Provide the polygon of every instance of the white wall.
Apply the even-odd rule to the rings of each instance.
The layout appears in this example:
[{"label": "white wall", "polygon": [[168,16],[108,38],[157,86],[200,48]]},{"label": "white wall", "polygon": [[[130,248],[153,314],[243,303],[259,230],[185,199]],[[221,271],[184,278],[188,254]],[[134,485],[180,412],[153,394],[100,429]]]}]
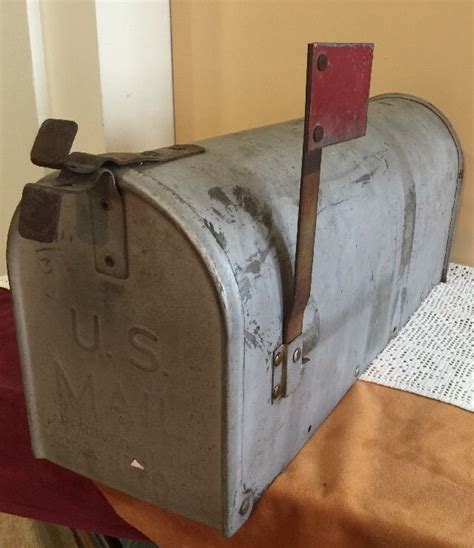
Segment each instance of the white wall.
[{"label": "white wall", "polygon": [[170,12],[168,0],[150,2],[125,2],[99,1],[96,5],[103,118],[107,150],[147,150],[171,144],[174,140],[174,130],[172,72],[170,40]]},{"label": "white wall", "polygon": [[30,164],[29,152],[40,123],[47,117],[74,119],[79,123],[79,131],[74,148],[91,152],[116,151],[137,151],[165,146],[174,142],[170,20],[169,0],[133,0],[126,2],[108,0],[0,0],[1,35],[0,52],[1,116],[0,123],[0,276],[6,272],[5,255],[8,226],[24,185],[42,176],[45,171]]}]

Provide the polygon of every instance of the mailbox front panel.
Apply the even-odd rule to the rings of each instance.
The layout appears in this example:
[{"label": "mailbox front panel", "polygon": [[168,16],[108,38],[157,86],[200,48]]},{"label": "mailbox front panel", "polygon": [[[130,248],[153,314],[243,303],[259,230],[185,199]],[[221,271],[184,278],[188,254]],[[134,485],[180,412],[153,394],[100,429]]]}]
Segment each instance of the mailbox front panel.
[{"label": "mailbox front panel", "polygon": [[123,193],[125,216],[128,278],[122,279],[97,272],[94,260],[94,242],[92,238],[90,196],[87,192],[63,193],[57,240],[48,244],[20,238],[15,220],[11,231],[9,266],[15,300],[31,432],[35,454],[140,498],[217,527],[222,527],[222,374],[226,360],[225,330],[218,294],[208,271],[194,247],[179,228],[161,211],[130,192]]}]

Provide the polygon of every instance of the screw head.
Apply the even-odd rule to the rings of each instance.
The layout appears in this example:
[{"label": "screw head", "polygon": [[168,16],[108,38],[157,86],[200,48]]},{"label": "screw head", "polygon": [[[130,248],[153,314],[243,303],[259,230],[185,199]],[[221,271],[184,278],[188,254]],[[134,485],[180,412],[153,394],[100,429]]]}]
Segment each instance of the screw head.
[{"label": "screw head", "polygon": [[315,142],[320,142],[323,138],[324,134],[324,130],[322,126],[320,125],[316,125],[313,131],[313,138]]},{"label": "screw head", "polygon": [[283,354],[281,351],[277,351],[274,356],[274,364],[275,366],[279,366],[282,362],[283,358]]},{"label": "screw head", "polygon": [[357,366],[354,373],[355,377],[358,377],[360,372],[360,370],[359,366]]},{"label": "screw head", "polygon": [[282,392],[282,388],[281,384],[276,384],[273,389],[272,391],[272,395],[274,399],[276,399],[280,397]]},{"label": "screw head", "polygon": [[319,71],[322,71],[326,69],[328,65],[328,59],[326,55],[327,54],[320,54],[317,59],[317,67]]},{"label": "screw head", "polygon": [[293,354],[293,362],[296,363],[301,359],[302,352],[300,347],[296,348]]},{"label": "screw head", "polygon": [[252,508],[253,506],[253,493],[251,489],[247,489],[243,494],[243,498],[239,511],[240,514],[243,515],[247,514]]}]

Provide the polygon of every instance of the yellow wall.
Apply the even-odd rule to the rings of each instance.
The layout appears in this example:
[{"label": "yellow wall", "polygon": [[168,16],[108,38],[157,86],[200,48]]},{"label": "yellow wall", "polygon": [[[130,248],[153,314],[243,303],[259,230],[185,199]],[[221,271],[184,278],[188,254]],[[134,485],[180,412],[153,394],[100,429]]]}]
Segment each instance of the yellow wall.
[{"label": "yellow wall", "polygon": [[404,92],[418,95],[432,102],[445,113],[455,126],[464,148],[466,173],[451,260],[474,265],[474,184],[472,172],[473,158],[473,2],[453,0],[370,1],[324,0],[299,1],[239,0],[171,0],[176,132],[177,141],[189,141],[299,117],[303,115],[306,44],[312,41],[375,42],[375,51],[371,95],[386,92]]}]

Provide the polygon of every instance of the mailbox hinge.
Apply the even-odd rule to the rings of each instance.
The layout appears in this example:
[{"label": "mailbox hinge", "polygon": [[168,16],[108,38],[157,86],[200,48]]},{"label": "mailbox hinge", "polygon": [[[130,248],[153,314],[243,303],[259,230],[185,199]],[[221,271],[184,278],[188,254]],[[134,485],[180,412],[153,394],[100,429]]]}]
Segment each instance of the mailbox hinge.
[{"label": "mailbox hinge", "polygon": [[62,197],[65,192],[88,192],[89,198],[96,270],[100,273],[119,278],[126,278],[128,274],[125,219],[125,210],[122,197],[115,180],[113,167],[141,164],[147,162],[166,163],[204,152],[204,148],[194,144],[176,145],[139,153],[116,153],[94,154],[79,152],[70,152],[78,129],[77,123],[69,120],[47,119],[42,124],[35,139],[30,155],[32,163],[38,166],[61,170],[54,184],[29,184],[25,186],[20,206],[19,232],[22,237],[40,242],[49,243],[57,240]]},{"label": "mailbox hinge", "polygon": [[47,119],[41,125],[32,148],[30,157],[33,164],[54,169],[66,169],[72,172],[82,174],[93,173],[104,167],[123,166],[143,163],[147,162],[164,163],[184,158],[204,152],[204,148],[193,144],[175,145],[138,153],[115,152],[100,154],[93,154],[81,152],[70,152],[73,143],[78,129],[77,123],[69,120]]},{"label": "mailbox hinge", "polygon": [[27,184],[24,188],[19,210],[19,234],[24,238],[44,243],[51,243],[57,240],[62,201],[65,195],[86,194],[89,205],[92,241],[94,253],[95,267],[98,272],[117,278],[126,278],[128,274],[125,210],[123,198],[117,186],[113,172],[107,169],[101,169],[94,174],[80,175],[63,169],[55,179],[45,182]]},{"label": "mailbox hinge", "polygon": [[98,173],[96,182],[88,192],[89,196],[95,264],[96,272],[123,279],[128,277],[128,258],[126,232],[125,209],[122,196],[117,187],[114,175],[110,170],[103,169]]},{"label": "mailbox hinge", "polygon": [[303,337],[299,336],[288,345],[284,344],[281,345],[273,352],[272,378],[272,390],[271,397],[272,403],[282,398],[290,395],[298,386],[301,378],[303,366]]}]

